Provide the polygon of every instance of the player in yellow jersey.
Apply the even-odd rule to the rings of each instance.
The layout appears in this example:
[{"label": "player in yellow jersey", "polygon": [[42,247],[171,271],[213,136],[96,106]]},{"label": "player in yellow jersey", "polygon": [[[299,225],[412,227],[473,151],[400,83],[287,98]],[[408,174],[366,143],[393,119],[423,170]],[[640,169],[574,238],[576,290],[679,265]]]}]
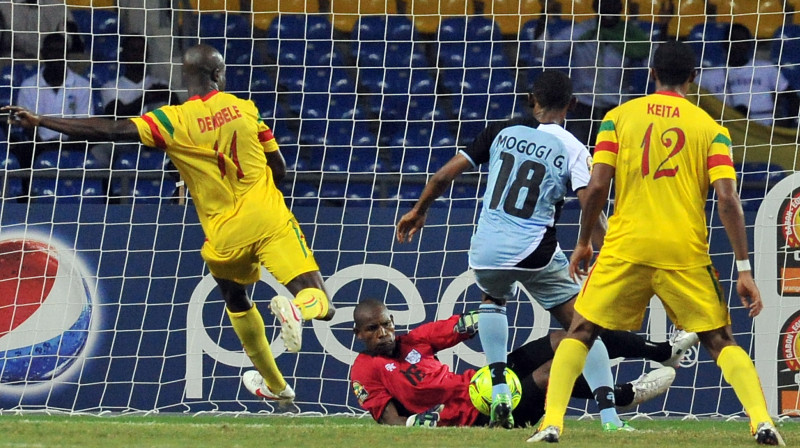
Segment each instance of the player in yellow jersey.
[{"label": "player in yellow jersey", "polygon": [[736,291],[752,318],[764,307],[751,271],[743,213],[737,192],[728,131],[713,121],[709,115],[683,97],[694,78],[696,60],[690,46],[674,41],[661,44],[655,52],[651,73],[656,83],[656,93],[630,101],[610,111],[601,123],[578,241],[570,262],[570,274],[576,279],[584,275],[594,253],[590,239],[593,226],[606,202],[612,178],[616,187],[614,213],[609,220],[605,242],[575,304],[575,315],[566,338],[559,345],[552,364],[546,412],[537,432],[527,441],[558,442],[563,429],[564,416],[574,382],[582,370],[588,349],[602,328],[636,330],[640,328],[646,306],[656,293],[676,326],[696,333],[731,385],[749,417],[751,431],[759,445],[785,445],[768,413],[759,379],[751,358],[733,339],[729,313],[717,274],[708,255],[707,228],[704,208],[709,185],[714,187],[718,200],[718,212],[732,246],[739,274]]},{"label": "player in yellow jersey", "polygon": [[272,311],[281,322],[283,338],[289,351],[300,351],[303,319],[331,320],[334,309],[327,296],[319,269],[295,218],[285,205],[283,196],[276,185],[285,175],[286,165],[271,131],[261,120],[254,104],[223,92],[225,85],[225,64],[220,52],[209,46],[199,45],[187,50],[183,58],[183,81],[191,98],[179,106],[166,106],[133,119],[111,120],[98,118],[70,119],[37,115],[21,107],[7,106],[1,109],[9,113],[9,123],[29,128],[39,126],[88,140],[139,141],[146,145],[164,150],[178,169],[192,195],[206,238],[201,254],[220,288],[234,329],[257,370],[245,372],[242,382],[250,392],[265,399],[292,400],[295,395],[277,367],[266,336],[262,316],[246,293],[246,286],[259,280],[261,264],[295,296],[293,301],[281,296],[273,298],[270,305]]}]

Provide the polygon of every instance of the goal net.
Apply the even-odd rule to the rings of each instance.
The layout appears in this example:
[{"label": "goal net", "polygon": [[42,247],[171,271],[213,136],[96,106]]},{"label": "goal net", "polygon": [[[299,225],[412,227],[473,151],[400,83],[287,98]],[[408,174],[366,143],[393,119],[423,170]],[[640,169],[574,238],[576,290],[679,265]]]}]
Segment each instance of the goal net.
[{"label": "goal net", "polygon": [[[361,298],[386,301],[400,333],[426,322],[478,307],[481,295],[468,268],[467,252],[485,192],[485,167],[463,174],[432,207],[424,230],[412,244],[396,244],[394,225],[420,195],[427,179],[491,122],[529,114],[525,93],[543,70],[563,70],[573,77],[579,103],[566,126],[590,144],[604,109],[654,90],[646,64],[657,42],[678,37],[691,43],[700,57],[700,86],[687,97],[729,128],[757,275],[767,307],[766,316],[751,320],[735,294],[733,257],[712,196],[708,203],[711,251],[731,310],[736,341],[756,360],[773,415],[797,415],[799,366],[794,345],[800,324],[792,298],[798,294],[797,181],[769,201],[766,194],[797,165],[798,26],[792,24],[792,2],[624,0],[610,27],[601,26],[590,0],[400,1],[74,0],[65,2],[0,3],[2,58],[0,104],[22,104],[45,114],[126,118],[188,98],[180,78],[182,51],[200,42],[212,45],[225,56],[227,91],[252,100],[275,136],[291,171],[280,187],[314,251],[337,313],[333,321],[307,323],[301,353],[287,353],[266,307],[271,296],[289,293],[266,272],[249,291],[264,316],[274,356],[297,394],[296,409],[283,409],[258,401],[241,386],[241,374],[251,367],[224,311],[224,304],[199,254],[204,237],[190,195],[167,158],[156,149],[128,143],[71,141],[59,134],[2,126],[0,144],[3,201],[0,205],[0,410],[84,412],[274,412],[363,413],[348,381],[349,366],[363,347],[353,336],[352,310]],[[662,416],[743,417],[743,409],[708,353],[694,348],[682,363],[672,389],[633,412]],[[509,305],[510,349],[545,334],[558,325],[524,292]],[[440,360],[458,372],[484,364],[477,338],[440,354]],[[579,210],[576,198],[566,198],[558,228],[560,245],[569,252],[577,237]],[[639,332],[655,341],[667,340],[674,328],[655,299]],[[630,381],[659,365],[642,359],[614,360],[617,382]],[[595,414],[595,404],[574,400],[571,414]],[[738,71],[750,70],[749,85],[738,84]]]}]

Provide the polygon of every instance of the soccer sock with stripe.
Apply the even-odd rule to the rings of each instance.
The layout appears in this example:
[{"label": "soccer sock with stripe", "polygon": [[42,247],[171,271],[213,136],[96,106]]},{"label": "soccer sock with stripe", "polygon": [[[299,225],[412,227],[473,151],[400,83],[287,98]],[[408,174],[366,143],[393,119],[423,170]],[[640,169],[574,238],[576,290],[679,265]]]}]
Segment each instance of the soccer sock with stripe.
[{"label": "soccer sock with stripe", "polygon": [[552,362],[546,400],[546,413],[538,429],[543,429],[549,426],[556,426],[563,435],[564,416],[570,399],[572,390],[576,380],[583,369],[589,349],[579,340],[565,337],[559,344]]},{"label": "soccer sock with stripe", "polygon": [[758,423],[765,422],[774,423],[769,415],[759,377],[751,359],[739,345],[730,345],[722,349],[717,359],[717,363],[721,370],[726,381],[730,384],[749,417],[751,429],[754,433]]},{"label": "soccer sock with stripe", "polygon": [[293,302],[301,312],[303,320],[310,320],[324,317],[327,315],[329,308],[328,298],[324,291],[317,288],[305,288],[296,295]]},{"label": "soccer sock with stripe", "polygon": [[583,370],[583,375],[593,392],[600,411],[601,420],[603,424],[608,423],[612,423],[619,427],[623,425],[617,414],[614,404],[614,386],[613,377],[611,373],[608,352],[602,340],[597,338],[588,352]]},{"label": "soccer sock with stripe", "polygon": [[509,388],[505,381],[505,377],[504,372],[507,360],[508,322],[506,315],[506,307],[493,304],[483,304],[479,306],[480,313],[478,319],[479,337],[483,349],[485,353],[487,365],[492,366],[492,384],[493,382],[492,395],[493,399],[499,393],[510,393]]},{"label": "soccer sock with stripe", "polygon": [[273,392],[278,393],[286,387],[286,383],[275,361],[265,333],[265,325],[261,315],[254,305],[251,309],[243,312],[232,312],[225,307],[234,329],[241,342],[245,352],[266,383]]}]

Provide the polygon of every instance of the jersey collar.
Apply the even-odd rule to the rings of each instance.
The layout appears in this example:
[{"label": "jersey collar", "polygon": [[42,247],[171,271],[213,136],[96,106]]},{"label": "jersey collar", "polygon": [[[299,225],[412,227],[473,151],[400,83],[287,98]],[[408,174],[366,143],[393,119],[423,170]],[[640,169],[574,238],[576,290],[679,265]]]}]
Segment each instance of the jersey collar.
[{"label": "jersey collar", "polygon": [[195,95],[189,98],[188,101],[196,100],[199,99],[203,101],[204,102],[208,100],[219,92],[218,90],[213,90],[208,93],[205,96],[201,97],[199,95]]},{"label": "jersey collar", "polygon": [[681,98],[685,98],[679,93],[674,91],[662,90],[660,91],[656,91],[655,94],[658,94],[670,96]]}]

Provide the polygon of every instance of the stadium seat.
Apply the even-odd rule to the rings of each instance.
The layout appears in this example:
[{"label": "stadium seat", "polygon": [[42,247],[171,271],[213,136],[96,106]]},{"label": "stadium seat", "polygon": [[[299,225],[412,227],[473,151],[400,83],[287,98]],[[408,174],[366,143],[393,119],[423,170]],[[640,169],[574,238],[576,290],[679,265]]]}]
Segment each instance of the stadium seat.
[{"label": "stadium seat", "polygon": [[392,15],[397,14],[397,3],[383,0],[330,0],[331,22],[336,30],[345,33],[350,34],[355,26],[360,16],[373,15]]},{"label": "stadium seat", "polygon": [[313,119],[307,118],[302,120],[301,120],[299,133],[300,143],[308,145],[322,145],[324,142],[327,130],[327,119]]},{"label": "stadium seat", "polygon": [[2,187],[2,197],[6,198],[10,198],[22,196],[24,192],[22,180],[21,178],[17,177],[6,176],[6,173],[12,173],[20,169],[20,164],[14,154],[7,151],[7,145],[4,141],[0,146],[0,166],[2,169],[2,174],[0,180]]},{"label": "stadium seat", "polygon": [[391,15],[386,17],[386,40],[392,42],[402,42],[413,41],[417,39],[417,31],[414,26],[412,21],[406,15]]},{"label": "stadium seat", "polygon": [[118,15],[115,9],[109,8],[107,9],[95,8],[70,9],[79,32],[84,35],[115,34],[119,33]]},{"label": "stadium seat", "polygon": [[726,46],[723,42],[728,41],[729,25],[726,23],[707,22],[699,24],[692,28],[687,39],[687,43],[692,46],[697,56],[701,59],[702,67],[719,67],[727,65],[727,55]]},{"label": "stadium seat", "polygon": [[38,177],[35,172],[32,176],[30,184],[30,193],[31,199],[37,202],[50,202],[55,198],[56,192],[56,182],[55,178],[47,178],[39,176]]},{"label": "stadium seat", "polygon": [[416,0],[410,3],[411,7],[410,13],[413,18],[415,27],[420,33],[427,34],[435,34],[440,28],[440,21],[444,18],[456,16],[470,16],[475,14],[475,5],[473,0]]},{"label": "stadium seat", "polygon": [[177,189],[175,181],[167,178],[154,180],[137,180],[133,192],[134,203],[146,203],[157,204],[164,200],[168,200],[173,197]]},{"label": "stadium seat", "polygon": [[363,205],[369,205],[371,201],[365,201],[373,198],[375,189],[372,183],[366,182],[361,182],[350,180],[347,184],[345,191],[345,195],[348,200],[365,200]]},{"label": "stadium seat", "polygon": [[668,27],[668,35],[683,38],[687,37],[695,26],[706,23],[706,5],[704,0],[689,0],[680,2],[676,5],[677,7],[676,15],[671,18]]},{"label": "stadium seat", "polygon": [[[349,171],[353,173],[369,173],[382,172],[386,170],[377,148],[374,146],[359,146],[353,148],[351,156]],[[370,134],[369,138],[373,141],[375,141],[375,136]],[[359,137],[359,140],[363,140],[365,137]]]},{"label": "stadium seat", "polygon": [[255,27],[266,31],[269,27],[278,17],[289,14],[312,14],[320,12],[319,0],[259,0],[251,2],[252,18],[252,24]]},{"label": "stadium seat", "polygon": [[329,146],[325,148],[322,166],[323,171],[330,172],[348,172],[349,166],[349,161],[351,157],[351,148],[342,146]]},{"label": "stadium seat", "polygon": [[791,89],[795,90],[800,89],[800,25],[788,25],[775,31],[770,51],[771,61],[780,65],[781,72],[789,81]]},{"label": "stadium seat", "polygon": [[363,109],[358,103],[356,94],[331,94],[327,115],[328,119],[361,119],[365,118],[366,114]]},{"label": "stadium seat", "polygon": [[533,20],[537,20],[542,11],[541,3],[537,0],[494,0],[491,2],[486,2],[484,13],[496,23],[501,33],[505,36],[514,37],[518,36],[521,25]]},{"label": "stadium seat", "polygon": [[344,181],[326,179],[324,175],[320,184],[319,193],[319,198],[326,200],[344,200],[347,183]]},{"label": "stadium seat", "polygon": [[597,14],[592,5],[592,0],[561,0],[561,19],[570,22],[575,22],[575,23],[594,18]]}]

